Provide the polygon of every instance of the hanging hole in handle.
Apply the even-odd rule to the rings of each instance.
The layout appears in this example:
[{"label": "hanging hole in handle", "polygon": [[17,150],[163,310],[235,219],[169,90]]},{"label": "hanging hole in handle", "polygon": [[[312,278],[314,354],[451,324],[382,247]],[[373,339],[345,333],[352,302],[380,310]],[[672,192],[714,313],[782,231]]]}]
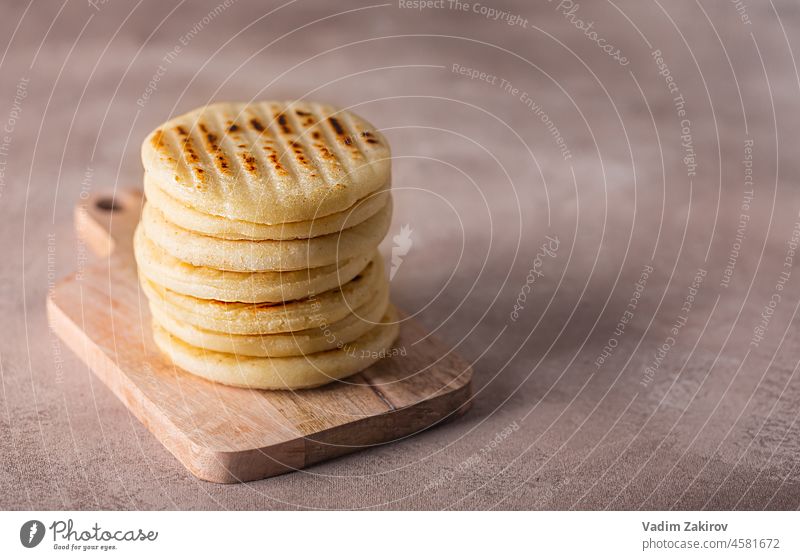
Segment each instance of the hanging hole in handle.
[{"label": "hanging hole in handle", "polygon": [[107,212],[114,212],[122,210],[122,206],[112,197],[104,197],[97,200],[95,204],[97,208]]}]

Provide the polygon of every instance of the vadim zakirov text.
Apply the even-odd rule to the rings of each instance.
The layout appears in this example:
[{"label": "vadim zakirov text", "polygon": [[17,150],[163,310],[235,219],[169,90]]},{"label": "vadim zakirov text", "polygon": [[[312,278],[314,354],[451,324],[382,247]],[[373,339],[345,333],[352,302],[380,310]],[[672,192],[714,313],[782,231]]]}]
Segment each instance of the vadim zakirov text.
[{"label": "vadim zakirov text", "polygon": [[158,537],[158,531],[138,529],[106,529],[101,527],[96,523],[87,529],[82,529],[75,530],[72,518],[65,521],[54,521],[49,527],[54,542],[123,542],[146,541],[155,541]]},{"label": "vadim zakirov text", "polygon": [[690,521],[676,522],[662,521],[660,522],[641,522],[644,531],[653,532],[723,532],[727,531],[728,523],[713,523],[706,521]]}]

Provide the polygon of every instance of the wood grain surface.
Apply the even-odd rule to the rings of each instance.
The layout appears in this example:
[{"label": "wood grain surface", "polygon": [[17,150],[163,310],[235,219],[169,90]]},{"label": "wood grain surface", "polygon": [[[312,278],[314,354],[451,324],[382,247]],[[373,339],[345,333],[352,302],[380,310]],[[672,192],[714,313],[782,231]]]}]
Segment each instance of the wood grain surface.
[{"label": "wood grain surface", "polygon": [[426,333],[413,319],[402,318],[401,334],[390,355],[357,375],[318,389],[299,391],[259,391],[224,386],[193,376],[172,365],[156,348],[151,337],[149,311],[140,292],[132,249],[132,235],[141,210],[142,196],[137,190],[92,194],[75,210],[78,233],[97,253],[100,261],[58,283],[47,302],[51,326],[148,429],[199,479],[223,483],[251,481],[302,468],[324,460],[407,437],[460,414],[469,406],[471,367]]}]

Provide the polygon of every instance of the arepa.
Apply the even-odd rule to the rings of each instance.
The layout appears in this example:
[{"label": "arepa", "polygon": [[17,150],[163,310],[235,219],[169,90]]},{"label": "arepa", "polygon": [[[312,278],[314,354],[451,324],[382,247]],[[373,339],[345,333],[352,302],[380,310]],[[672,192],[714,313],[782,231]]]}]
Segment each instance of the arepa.
[{"label": "arepa", "polygon": [[306,298],[338,287],[355,277],[369,262],[371,254],[362,255],[330,265],[313,269],[282,272],[234,272],[199,266],[195,266],[175,258],[149,240],[140,225],[134,234],[134,250],[140,273],[153,282],[178,293],[199,298],[229,302],[260,303],[277,303]]},{"label": "arepa", "polygon": [[235,334],[205,329],[177,319],[158,305],[157,300],[149,300],[153,320],[166,331],[190,345],[208,350],[230,353],[241,356],[266,357],[282,357],[304,355],[340,348],[365,334],[382,319],[388,305],[388,294],[385,293],[363,305],[338,321],[303,330],[271,334]]},{"label": "arepa", "polygon": [[141,223],[148,238],[171,255],[192,265],[210,267],[221,270],[245,272],[276,271],[288,271],[322,267],[365,254],[371,254],[385,236],[391,224],[392,202],[390,197],[385,206],[374,215],[361,223],[338,232],[308,239],[276,240],[241,240],[221,239],[183,229],[174,224],[152,205],[145,204]]},{"label": "arepa", "polygon": [[141,285],[147,298],[161,307],[173,317],[202,329],[242,335],[271,334],[305,330],[335,323],[351,314],[354,310],[379,297],[389,297],[382,258],[376,253],[368,265],[353,279],[339,287],[302,299],[277,303],[255,303],[225,302],[212,299],[203,299],[178,293],[158,285],[141,275]]},{"label": "arepa", "polygon": [[399,333],[398,313],[390,306],[380,323],[359,338],[341,348],[307,355],[272,358],[241,356],[234,354],[211,351],[192,346],[169,334],[157,324],[153,323],[153,334],[156,344],[171,360],[173,364],[192,374],[223,384],[254,389],[300,389],[317,387],[359,372],[392,353],[392,346]]},{"label": "arepa", "polygon": [[367,121],[349,112],[318,103],[264,101],[251,103],[219,103],[203,107],[168,121],[149,134],[142,146],[142,159],[146,174],[152,178],[166,194],[203,213],[230,219],[269,224],[312,220],[348,209],[361,199],[387,185],[390,176],[391,154],[385,138]]},{"label": "arepa", "polygon": [[318,216],[307,221],[287,222],[276,224],[263,224],[242,220],[231,219],[201,212],[166,194],[149,175],[145,175],[144,186],[147,201],[165,215],[176,225],[187,230],[222,239],[253,240],[287,240],[309,238],[335,233],[346,227],[352,227],[373,216],[385,206],[389,197],[388,185],[360,199],[352,206],[346,210],[325,216]]}]

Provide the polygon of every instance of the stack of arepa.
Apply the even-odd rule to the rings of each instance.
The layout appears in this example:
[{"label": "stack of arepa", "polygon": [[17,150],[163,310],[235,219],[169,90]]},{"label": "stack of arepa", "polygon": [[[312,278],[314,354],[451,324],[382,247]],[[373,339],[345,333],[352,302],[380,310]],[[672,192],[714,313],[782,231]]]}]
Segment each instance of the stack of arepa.
[{"label": "stack of arepa", "polygon": [[304,102],[260,102],[212,104],[164,123],[146,138],[142,151],[146,200],[134,245],[142,288],[149,301],[155,342],[174,364],[193,374],[225,384],[262,389],[292,389],[318,386],[359,372],[387,354],[398,334],[396,313],[389,302],[388,282],[377,247],[390,227],[392,208],[390,189],[390,151],[385,138],[364,119],[326,105]]}]

